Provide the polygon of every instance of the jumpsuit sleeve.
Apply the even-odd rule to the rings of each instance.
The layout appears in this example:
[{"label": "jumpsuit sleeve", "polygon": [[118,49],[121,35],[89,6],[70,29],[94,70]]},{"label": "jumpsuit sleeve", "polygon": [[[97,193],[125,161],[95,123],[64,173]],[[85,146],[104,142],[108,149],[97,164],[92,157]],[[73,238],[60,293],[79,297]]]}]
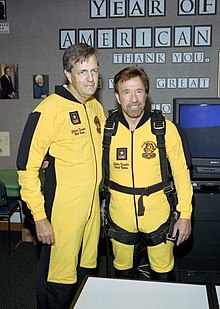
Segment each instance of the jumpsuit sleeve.
[{"label": "jumpsuit sleeve", "polygon": [[44,207],[44,198],[41,189],[41,182],[39,176],[39,171],[46,153],[47,153],[50,146],[54,139],[56,119],[52,111],[48,109],[41,111],[36,110],[30,114],[26,123],[22,136],[18,152],[17,160],[18,178],[21,189],[20,191],[22,200],[26,202],[28,207],[31,211],[35,221],[37,221],[46,218],[46,215]]},{"label": "jumpsuit sleeve", "polygon": [[169,160],[172,173],[177,193],[178,200],[177,209],[180,213],[180,218],[190,219],[192,211],[192,197],[193,193],[189,170],[186,163],[186,159],[184,153],[182,141],[177,129],[173,123],[167,121],[166,147],[167,151],[168,160]]}]

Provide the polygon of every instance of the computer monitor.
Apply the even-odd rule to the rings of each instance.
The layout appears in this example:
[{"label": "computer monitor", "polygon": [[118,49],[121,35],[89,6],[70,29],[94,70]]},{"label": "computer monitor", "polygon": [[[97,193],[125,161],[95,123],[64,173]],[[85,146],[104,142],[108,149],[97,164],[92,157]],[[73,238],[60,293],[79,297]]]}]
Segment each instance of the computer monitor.
[{"label": "computer monitor", "polygon": [[181,126],[184,132],[188,141],[192,162],[191,175],[195,178],[205,178],[209,179],[216,178],[220,178],[220,98],[173,98],[173,121]]}]

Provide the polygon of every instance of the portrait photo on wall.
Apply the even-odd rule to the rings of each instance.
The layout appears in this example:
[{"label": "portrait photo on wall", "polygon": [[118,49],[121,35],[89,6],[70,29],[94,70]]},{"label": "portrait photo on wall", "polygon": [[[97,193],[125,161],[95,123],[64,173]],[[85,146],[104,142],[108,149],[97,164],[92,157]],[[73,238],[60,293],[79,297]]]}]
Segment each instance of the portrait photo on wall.
[{"label": "portrait photo on wall", "polygon": [[36,99],[42,99],[46,98],[49,94],[49,77],[48,75],[38,74],[37,75],[33,75],[33,98]]},{"label": "portrait photo on wall", "polygon": [[6,0],[0,0],[0,21],[6,21]]},{"label": "portrait photo on wall", "polygon": [[18,73],[18,65],[16,64],[0,64],[0,99],[18,99],[19,97],[19,92]]},{"label": "portrait photo on wall", "polygon": [[6,156],[6,157],[10,156],[10,134],[7,130],[7,132],[0,131],[0,157]]}]

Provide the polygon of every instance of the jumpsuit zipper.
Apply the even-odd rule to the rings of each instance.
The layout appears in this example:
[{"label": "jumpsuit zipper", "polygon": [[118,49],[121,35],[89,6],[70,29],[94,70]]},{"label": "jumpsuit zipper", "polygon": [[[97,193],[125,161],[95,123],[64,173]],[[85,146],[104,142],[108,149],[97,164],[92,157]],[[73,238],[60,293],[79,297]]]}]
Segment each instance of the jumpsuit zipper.
[{"label": "jumpsuit zipper", "polygon": [[[132,178],[132,182],[133,188],[135,188],[134,177],[134,148],[133,150],[134,144],[134,131],[131,131],[131,164]],[[135,218],[136,222],[136,226],[137,230],[139,230],[138,223],[137,207],[136,202],[135,196],[133,193],[134,206]]]},{"label": "jumpsuit zipper", "polygon": [[91,127],[90,121],[88,115],[87,109],[85,104],[82,105],[84,106],[87,119],[89,128],[90,136],[92,144],[93,154],[94,152],[95,168],[95,173],[96,171],[95,178],[95,184],[93,192],[93,194],[91,202],[90,213],[88,219],[88,221],[90,217],[92,212],[94,202],[95,190],[97,186],[97,160],[95,148],[93,138]]}]

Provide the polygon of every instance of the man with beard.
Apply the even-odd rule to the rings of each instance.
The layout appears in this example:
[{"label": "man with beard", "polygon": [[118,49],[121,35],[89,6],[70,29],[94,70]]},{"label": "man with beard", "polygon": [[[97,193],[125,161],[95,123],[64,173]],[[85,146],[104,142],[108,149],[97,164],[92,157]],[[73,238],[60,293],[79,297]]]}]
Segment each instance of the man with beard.
[{"label": "man with beard", "polygon": [[[169,201],[173,198],[171,185],[167,180],[163,181],[160,163],[160,154],[156,136],[152,131],[152,113],[147,112],[146,106],[149,90],[149,79],[144,70],[136,67],[129,67],[120,71],[114,78],[114,89],[116,98],[121,110],[112,114],[106,122],[106,136],[104,140],[104,160],[105,176],[104,187],[107,197],[107,207],[108,233],[112,242],[114,259],[113,263],[115,268],[116,276],[130,278],[134,277],[134,251],[141,238],[147,243],[147,250],[151,273],[151,278],[161,280],[171,280],[173,276],[174,262],[173,250],[175,237],[177,246],[187,239],[191,233],[192,189],[181,138],[175,125],[171,121],[165,120],[159,123],[166,125],[165,142],[166,156],[170,165],[177,194],[178,202],[176,208],[180,216],[176,220],[169,239],[166,238],[170,222],[171,208]],[[111,137],[110,130],[115,130]],[[113,116],[116,121],[111,120]]]}]

